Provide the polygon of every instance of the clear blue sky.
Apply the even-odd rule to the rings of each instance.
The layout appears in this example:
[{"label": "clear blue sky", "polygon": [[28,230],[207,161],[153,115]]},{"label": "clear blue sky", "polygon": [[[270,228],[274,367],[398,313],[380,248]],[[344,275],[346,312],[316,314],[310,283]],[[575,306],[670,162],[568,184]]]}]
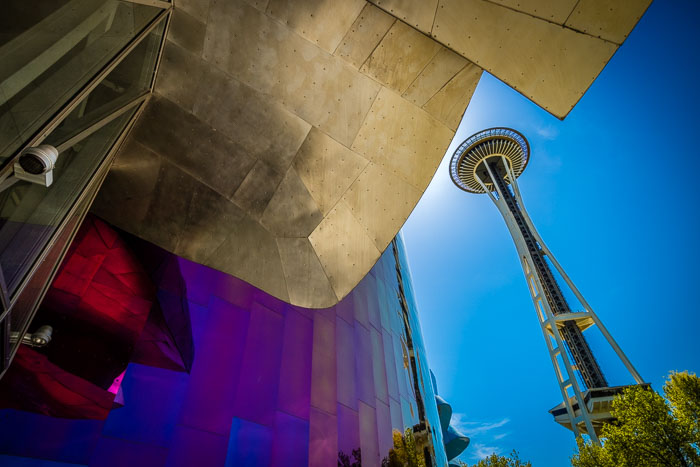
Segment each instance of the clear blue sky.
[{"label": "clear blue sky", "polygon": [[[512,240],[497,209],[485,195],[473,195],[458,190],[449,179],[447,164],[456,146],[473,133],[496,125],[519,129],[531,142],[532,160],[519,181],[527,209],[545,241],[645,379],[659,390],[669,370],[689,370],[700,374],[700,307],[698,303],[700,248],[700,78],[700,37],[696,29],[700,16],[700,1],[657,0],[569,116],[561,122],[488,74],[483,75],[460,128],[435,177],[403,229],[429,361],[436,376],[440,393],[451,403],[462,427],[469,432],[473,443],[461,458],[471,463],[482,454],[495,450],[505,453],[515,448],[536,467],[567,465],[575,445],[572,433],[554,423],[548,410],[562,401]],[[616,383],[618,374],[608,354],[600,354],[601,363]],[[594,350],[602,349],[593,338]]]}]

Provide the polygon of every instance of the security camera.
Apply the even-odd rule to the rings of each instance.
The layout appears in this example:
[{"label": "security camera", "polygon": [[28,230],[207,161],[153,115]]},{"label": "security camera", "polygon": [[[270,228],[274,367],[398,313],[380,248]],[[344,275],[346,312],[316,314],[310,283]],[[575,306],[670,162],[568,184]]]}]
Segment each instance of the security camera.
[{"label": "security camera", "polygon": [[32,347],[45,347],[52,339],[53,328],[47,324],[40,327],[32,334],[26,333],[20,338],[20,332],[11,332],[9,340],[11,344],[19,342]]},{"label": "security camera", "polygon": [[58,150],[54,147],[50,145],[40,145],[40,146],[28,148],[22,151],[14,164],[14,174],[17,179],[43,185],[47,187],[51,185],[53,181],[53,170],[59,154]]}]

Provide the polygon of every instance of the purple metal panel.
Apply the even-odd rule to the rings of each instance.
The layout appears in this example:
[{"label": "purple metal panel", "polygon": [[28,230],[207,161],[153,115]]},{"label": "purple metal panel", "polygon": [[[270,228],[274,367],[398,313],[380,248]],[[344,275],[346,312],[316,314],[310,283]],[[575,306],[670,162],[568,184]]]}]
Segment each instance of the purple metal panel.
[{"label": "purple metal panel", "polygon": [[216,271],[212,269],[203,267],[196,263],[186,260],[182,258],[178,258],[178,262],[181,274],[186,284],[187,299],[192,303],[198,304],[207,307],[212,293],[212,286],[220,274]]},{"label": "purple metal panel", "polygon": [[206,314],[200,314],[201,310],[193,310],[192,320],[195,337],[196,352],[190,376],[190,380],[181,410],[179,423],[227,436],[234,411],[234,398],[240,372],[241,362],[250,320],[250,313],[212,295]]},{"label": "purple metal panel", "polygon": [[335,320],[329,320],[318,314],[314,316],[312,370],[311,402],[312,406],[332,414],[335,413],[335,408],[337,397],[336,354],[335,331]]},{"label": "purple metal panel", "polygon": [[284,319],[280,314],[254,302],[250,312],[250,322],[241,364],[241,376],[236,392],[234,411],[236,416],[265,425],[270,426],[274,423],[278,391]]},{"label": "purple metal panel", "polygon": [[271,461],[270,465],[273,467],[303,467],[308,465],[309,426],[309,422],[279,411],[275,413],[274,430],[274,434],[272,446]]},{"label": "purple metal panel", "polygon": [[[235,305],[245,309],[250,309],[254,303],[257,292],[257,289],[243,281],[235,277],[215,271],[216,274],[212,283],[212,293],[216,296],[221,298]],[[272,308],[266,304],[267,308]]]},{"label": "purple metal panel", "polygon": [[309,412],[311,396],[311,370],[313,335],[313,322],[293,309],[288,308],[284,317],[284,327],[283,332],[279,390],[277,408],[302,419],[309,419]]},{"label": "purple metal panel", "polygon": [[0,465],[4,467],[75,467],[77,464],[50,461],[41,459],[0,455]]},{"label": "purple metal panel", "polygon": [[378,309],[382,333],[386,330],[390,329],[391,323],[390,315],[389,298],[387,295],[387,288],[384,281],[383,277],[377,280],[376,284],[377,288],[377,298],[379,307],[379,311]]},{"label": "purple metal panel", "polygon": [[372,364],[374,385],[376,397],[386,404],[388,404],[387,374],[383,357],[384,348],[381,334],[373,326],[370,331],[372,349],[371,347],[373,357],[371,360]]},{"label": "purple metal panel", "polygon": [[337,401],[342,404],[357,411],[356,377],[355,362],[354,327],[338,317],[336,320],[336,340],[337,384]]},{"label": "purple metal panel", "polygon": [[29,412],[6,409],[0,411],[0,427],[2,427],[2,436],[0,436],[0,452],[16,456],[49,459],[64,462],[79,464],[87,464],[91,454],[98,442],[100,432],[104,424],[104,420],[75,420],[56,418]]},{"label": "purple metal panel", "polygon": [[192,466],[205,467],[216,467],[224,465],[227,455],[228,441],[228,437],[221,435],[184,426],[178,425],[175,430],[166,465],[176,467],[188,467]]},{"label": "purple metal panel", "polygon": [[376,416],[378,440],[379,451],[383,457],[388,454],[389,450],[393,448],[392,425],[389,406],[377,398],[376,405]]},{"label": "purple metal panel", "polygon": [[[121,386],[125,402],[124,406],[116,410],[112,410],[104,425],[102,436],[132,441],[139,443],[164,447],[169,446],[178,416],[178,412],[174,409],[181,406],[189,375],[180,372],[145,366],[133,363],[128,366]],[[138,419],[138,423],[133,422]]]},{"label": "purple metal panel", "polygon": [[89,464],[92,467],[113,467],[136,466],[146,466],[153,467],[164,466],[167,458],[168,452],[167,448],[148,444],[107,437],[101,437],[94,451]]},{"label": "purple metal panel", "polygon": [[269,467],[272,448],[273,431],[271,427],[268,427],[235,417],[232,422],[225,465],[228,467]]},{"label": "purple metal panel", "polygon": [[[284,303],[238,279],[182,259],[177,260],[185,285],[178,284],[175,276],[162,275],[169,290],[187,294],[192,336],[196,350],[190,375],[132,364],[124,379],[124,408],[113,409],[106,425],[88,425],[45,417],[41,427],[19,421],[2,422],[8,411],[0,411],[0,453],[84,464],[91,459],[98,465],[158,465],[303,466],[335,465],[346,458],[349,466],[361,456],[363,466],[378,466],[393,445],[392,429],[403,431],[419,422],[404,339],[404,325],[397,296],[394,254],[389,250],[374,269],[348,297],[335,307],[321,310],[302,309]],[[177,293],[162,301],[175,304]],[[25,412],[18,418],[30,421]]]},{"label": "purple metal panel", "polygon": [[252,289],[252,295],[253,301],[258,303],[264,306],[269,309],[277,312],[283,314],[288,306],[288,304],[270,295],[265,292],[250,285],[244,282],[239,279],[235,279],[250,289]]},{"label": "purple metal panel", "polygon": [[377,284],[377,280],[373,278],[371,279],[367,278],[364,291],[366,300],[367,312],[369,324],[378,330],[381,330],[381,320],[379,316],[379,304],[377,295],[378,291]]},{"label": "purple metal panel", "polygon": [[336,314],[348,323],[348,324],[352,324],[354,321],[354,294],[350,292],[345,298],[335,305]]},{"label": "purple metal panel", "polygon": [[341,404],[337,404],[337,411],[338,452],[351,457],[354,450],[360,449],[360,439],[359,416],[358,412],[347,407]]},{"label": "purple metal panel", "polygon": [[368,313],[367,296],[367,281],[371,280],[367,275],[353,290],[351,294],[353,295],[353,303],[354,319],[359,322],[367,328],[370,326]]},{"label": "purple metal panel", "polygon": [[373,406],[375,402],[375,391],[373,377],[372,350],[372,344],[369,330],[358,322],[356,322],[354,327],[355,359],[357,391],[358,400],[362,400],[369,405]]},{"label": "purple metal panel", "polygon": [[382,330],[382,338],[384,363],[387,377],[388,394],[395,398],[399,398],[399,391],[397,373],[397,360],[400,358],[394,352],[394,346],[392,336],[390,332],[386,330]]},{"label": "purple metal panel", "polygon": [[359,414],[360,442],[362,454],[362,467],[380,467],[380,454],[378,442],[376,409],[360,401],[359,403]]},{"label": "purple metal panel", "polygon": [[401,406],[399,402],[392,397],[389,397],[389,404],[391,420],[392,429],[397,429],[400,431],[404,430],[404,424],[402,415],[401,410]]},{"label": "purple metal panel", "polygon": [[310,415],[309,434],[309,467],[325,467],[335,465],[338,457],[338,425],[336,416],[322,411],[312,407]]}]

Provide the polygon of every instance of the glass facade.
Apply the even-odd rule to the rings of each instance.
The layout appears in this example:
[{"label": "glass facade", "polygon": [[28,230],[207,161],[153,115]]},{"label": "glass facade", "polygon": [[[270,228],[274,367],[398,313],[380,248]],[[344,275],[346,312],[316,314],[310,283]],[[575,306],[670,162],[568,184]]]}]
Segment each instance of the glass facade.
[{"label": "glass facade", "polygon": [[410,455],[426,466],[446,465],[441,428],[401,240],[395,239],[365,279],[340,303],[329,309],[311,310],[289,305],[236,278],[177,257],[143,241],[114,231],[97,218],[88,218],[74,242],[30,329],[47,324],[54,326],[55,340],[41,350],[24,347],[0,384],[0,431],[0,463],[26,457],[78,464],[103,465],[201,465],[367,466],[393,465]]},{"label": "glass facade", "polygon": [[0,64],[0,163],[8,158],[42,127],[46,121],[66,104],[160,12],[159,8],[119,0],[61,0],[43,1],[31,6],[20,0],[5,0],[2,4],[0,19]]},{"label": "glass facade", "polygon": [[[17,350],[20,341],[55,272],[63,254],[91,203],[108,169],[115,150],[150,95],[171,7],[164,2],[156,6],[123,0],[57,0],[32,2],[31,6],[16,0],[9,0],[0,7],[0,299],[1,304],[0,329],[1,376]],[[18,162],[25,149],[49,144],[59,152],[48,181],[27,180],[20,175]]]}]

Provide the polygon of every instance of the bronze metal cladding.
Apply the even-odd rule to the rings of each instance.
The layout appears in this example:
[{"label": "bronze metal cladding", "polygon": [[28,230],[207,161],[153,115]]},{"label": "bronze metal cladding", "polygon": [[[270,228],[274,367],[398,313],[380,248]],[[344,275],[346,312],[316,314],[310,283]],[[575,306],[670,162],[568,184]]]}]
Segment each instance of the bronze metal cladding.
[{"label": "bronze metal cladding", "polygon": [[[461,0],[408,1],[322,0],[291,2],[279,0],[177,0],[154,95],[125,144],[93,209],[109,222],[177,254],[241,278],[283,300],[310,308],[332,306],[356,286],[400,229],[435,173],[485,68],[559,117],[565,116],[618,47],[617,41],[634,25],[649,1],[619,8],[612,19],[591,0],[578,2],[577,12],[533,12],[519,9],[507,1]],[[617,18],[622,15],[627,23],[621,32]],[[616,26],[600,32],[596,24]],[[517,32],[527,30],[526,40]]]}]

